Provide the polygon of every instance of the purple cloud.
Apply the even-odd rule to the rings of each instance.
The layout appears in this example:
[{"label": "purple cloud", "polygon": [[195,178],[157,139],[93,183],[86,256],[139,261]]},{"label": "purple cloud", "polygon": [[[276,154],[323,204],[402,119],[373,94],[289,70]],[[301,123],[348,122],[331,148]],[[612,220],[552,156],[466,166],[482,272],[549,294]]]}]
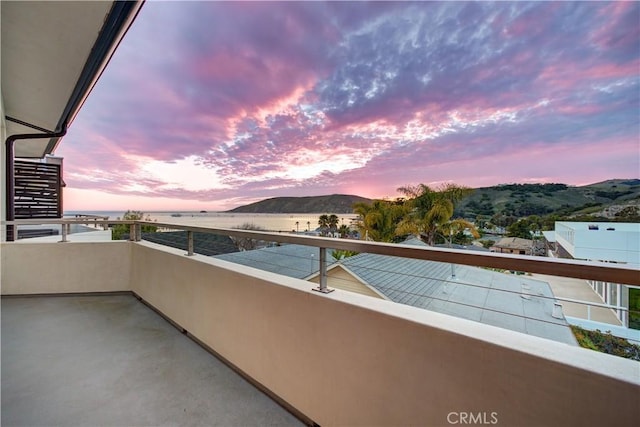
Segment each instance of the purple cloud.
[{"label": "purple cloud", "polygon": [[[637,177],[640,97],[640,4],[636,2],[498,2],[371,2],[148,2],[61,145],[60,154],[65,156],[68,186],[116,194],[174,198],[181,200],[227,200],[235,203],[280,195],[304,195],[350,192],[372,197],[392,196],[397,186],[420,182],[452,181],[472,186],[536,180],[581,184],[614,177]],[[533,158],[545,165],[529,166]]]}]

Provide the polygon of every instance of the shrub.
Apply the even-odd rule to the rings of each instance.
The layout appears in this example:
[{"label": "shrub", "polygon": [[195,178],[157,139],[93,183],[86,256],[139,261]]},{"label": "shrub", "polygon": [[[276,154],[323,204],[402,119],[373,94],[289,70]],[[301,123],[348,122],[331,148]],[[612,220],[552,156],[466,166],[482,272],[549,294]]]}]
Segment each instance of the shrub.
[{"label": "shrub", "polygon": [[[117,224],[112,227],[112,240],[121,240],[124,236],[128,234],[130,230],[130,226],[126,224]],[[123,214],[122,220],[138,220],[151,221],[151,218],[147,215],[140,211],[135,211],[129,210]],[[145,224],[141,226],[141,232],[144,233],[157,232],[157,226]],[[119,220],[121,218],[116,218]]]},{"label": "shrub", "polygon": [[571,328],[580,346],[605,353],[638,361],[640,361],[640,346],[629,342],[628,340],[614,336],[608,330],[605,334],[599,330],[592,331],[581,328],[582,327],[572,325]]}]

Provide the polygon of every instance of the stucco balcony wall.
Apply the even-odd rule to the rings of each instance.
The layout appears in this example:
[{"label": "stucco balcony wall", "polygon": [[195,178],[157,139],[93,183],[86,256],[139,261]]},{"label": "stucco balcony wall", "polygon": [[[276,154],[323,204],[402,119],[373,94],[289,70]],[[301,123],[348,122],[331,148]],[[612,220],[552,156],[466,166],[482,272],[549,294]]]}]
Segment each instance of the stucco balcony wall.
[{"label": "stucco balcony wall", "polygon": [[0,245],[0,284],[2,295],[21,294],[50,294],[130,291],[131,263],[131,255],[132,243],[125,241],[113,241],[111,242],[88,242],[4,243]]}]

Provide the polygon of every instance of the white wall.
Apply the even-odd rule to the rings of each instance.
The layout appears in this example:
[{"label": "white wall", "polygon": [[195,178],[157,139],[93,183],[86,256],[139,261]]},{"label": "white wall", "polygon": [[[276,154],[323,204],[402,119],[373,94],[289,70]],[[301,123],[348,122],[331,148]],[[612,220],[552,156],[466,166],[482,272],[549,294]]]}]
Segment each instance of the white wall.
[{"label": "white wall", "polygon": [[576,231],[575,244],[575,258],[580,259],[611,261],[621,262],[640,265],[640,224],[638,224],[638,230],[634,232],[630,231],[608,231],[602,227],[597,230],[592,230]]},{"label": "white wall", "polygon": [[[557,241],[576,259],[596,260],[622,262],[640,266],[640,224],[622,223],[591,223],[557,222],[555,226]],[[598,230],[588,230],[589,223],[598,226]],[[612,227],[616,230],[606,230]]]}]

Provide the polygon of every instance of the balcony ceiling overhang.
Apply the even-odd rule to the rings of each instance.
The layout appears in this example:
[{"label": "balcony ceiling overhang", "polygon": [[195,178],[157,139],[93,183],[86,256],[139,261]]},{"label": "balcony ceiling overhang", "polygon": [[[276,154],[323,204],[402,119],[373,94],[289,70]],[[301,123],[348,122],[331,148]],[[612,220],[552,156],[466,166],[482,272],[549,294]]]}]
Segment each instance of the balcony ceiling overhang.
[{"label": "balcony ceiling overhang", "polygon": [[[103,71],[122,38],[135,18],[143,2],[93,1],[4,1],[0,2],[1,30],[1,87],[6,119],[7,136],[62,131],[70,124]],[[32,158],[41,158],[54,152],[60,140],[56,138],[20,139],[15,146],[15,157]],[[16,121],[32,125],[27,126]]]}]

